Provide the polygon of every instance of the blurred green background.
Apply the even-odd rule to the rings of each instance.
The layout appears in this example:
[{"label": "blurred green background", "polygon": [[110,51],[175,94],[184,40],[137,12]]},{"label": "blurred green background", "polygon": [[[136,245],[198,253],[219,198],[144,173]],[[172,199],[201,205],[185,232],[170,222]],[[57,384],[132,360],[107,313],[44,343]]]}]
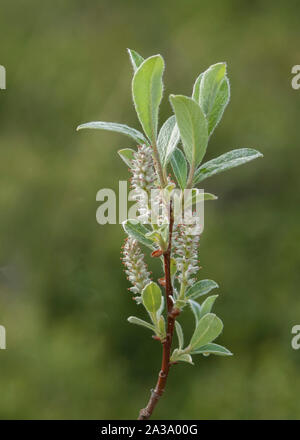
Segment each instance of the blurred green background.
[{"label": "blurred green background", "polygon": [[[146,330],[131,325],[125,320],[129,315],[140,314],[126,289],[128,285],[121,268],[119,251],[124,235],[119,225],[100,226],[96,222],[96,192],[103,187],[118,189],[118,180],[128,178],[127,169],[116,154],[118,148],[132,145],[130,140],[116,134],[94,131],[75,133],[77,124],[93,120],[111,120],[138,127],[130,92],[132,72],[126,51],[129,46],[146,57],[160,52],[166,61],[164,102],[161,107],[161,121],[171,114],[168,98],[169,93],[190,94],[196,76],[214,62],[227,61],[232,97],[221,124],[212,137],[206,158],[210,159],[233,148],[254,147],[263,152],[264,158],[204,182],[205,190],[217,194],[220,200],[206,204],[205,231],[200,246],[201,278],[212,278],[221,285],[215,309],[226,326],[219,342],[234,351],[234,358],[197,357],[195,367],[183,364],[172,369],[166,393],[155,412],[155,418],[181,419],[276,418],[300,418],[300,352],[291,349],[291,327],[300,322],[299,139],[300,92],[291,88],[291,68],[300,61],[299,36],[299,1],[204,1],[192,0],[112,1],[54,0],[50,2],[2,0],[1,4],[0,27],[1,42],[0,63],[7,68],[7,90],[0,92],[0,238],[0,322],[7,330],[7,350],[0,350],[0,418],[133,419],[147,400],[160,366],[161,349]],[[192,331],[192,315],[185,313],[181,320]],[[155,277],[161,275],[154,267]]]}]

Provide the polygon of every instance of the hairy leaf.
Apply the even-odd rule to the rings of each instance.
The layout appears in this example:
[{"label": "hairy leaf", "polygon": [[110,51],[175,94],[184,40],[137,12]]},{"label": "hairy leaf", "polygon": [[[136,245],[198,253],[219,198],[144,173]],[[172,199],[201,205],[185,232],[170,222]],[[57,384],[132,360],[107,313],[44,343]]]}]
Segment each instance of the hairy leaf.
[{"label": "hairy leaf", "polygon": [[213,295],[208,297],[207,297],[203,303],[201,305],[201,309],[199,315],[199,319],[201,319],[206,314],[211,312],[213,305],[216,299],[219,295]]},{"label": "hairy leaf", "polygon": [[186,185],[187,175],[187,163],[183,153],[182,152],[179,148],[175,148],[171,157],[171,165],[176,179],[181,189],[184,189]]},{"label": "hairy leaf", "polygon": [[197,78],[194,84],[193,89],[192,97],[198,104],[200,100],[200,87],[202,76],[203,78],[203,73],[201,73]]},{"label": "hairy leaf", "polygon": [[180,350],[179,349],[175,349],[172,354],[171,358],[170,359],[171,362],[177,362],[181,361],[189,363],[193,365],[194,365],[190,354],[184,353]]},{"label": "hairy leaf", "polygon": [[158,117],[159,104],[161,103],[163,88],[162,78],[164,67],[164,63],[163,59],[160,55],[156,55],[144,60],[135,73],[132,84],[132,88],[133,98],[137,114],[146,135],[152,143],[156,142],[157,133]]},{"label": "hairy leaf", "polygon": [[216,200],[219,198],[213,194],[209,193],[205,193],[199,190],[197,191],[194,187],[191,191],[186,197],[184,201],[184,205],[185,209],[193,205],[195,205],[201,202],[206,201],[212,200]]},{"label": "hairy leaf", "polygon": [[200,317],[201,311],[201,305],[197,302],[193,300],[189,299],[188,302],[190,306],[195,318],[196,325],[196,327],[199,321],[201,316]]},{"label": "hairy leaf", "polygon": [[204,115],[199,105],[191,98],[180,95],[170,95],[170,99],[176,118],[177,124],[179,129],[185,155],[191,166],[197,166],[201,161],[205,154],[208,140],[207,123]]},{"label": "hairy leaf", "polygon": [[190,354],[183,354],[185,353],[182,354],[177,357],[177,361],[187,362],[188,363],[192,365],[194,365],[193,360],[192,362],[192,358]]},{"label": "hairy leaf", "polygon": [[217,288],[219,287],[217,283],[212,280],[207,279],[196,282],[191,288],[190,288],[186,294],[187,299],[195,299],[210,292],[212,289]]},{"label": "hairy leaf", "polygon": [[184,345],[184,336],[182,328],[179,322],[177,321],[175,321],[175,325],[177,336],[178,337],[179,349],[182,349]]},{"label": "hairy leaf", "polygon": [[155,331],[155,329],[153,325],[139,318],[134,316],[131,316],[127,318],[127,319],[130,323],[142,326],[147,328],[153,331]]},{"label": "hairy leaf", "polygon": [[215,128],[220,121],[227,106],[229,102],[230,98],[230,86],[229,81],[226,76],[221,83],[210,112],[207,118],[208,120],[208,133],[210,137]]},{"label": "hairy leaf", "polygon": [[165,338],[166,334],[165,321],[164,317],[161,315],[158,322],[159,335],[161,338]]},{"label": "hairy leaf", "polygon": [[96,122],[91,122],[82,124],[77,127],[77,131],[84,129],[92,129],[112,131],[116,132],[121,133],[132,138],[139,144],[147,143],[148,145],[148,142],[144,136],[141,132],[124,124],[100,121],[94,121]]},{"label": "hairy leaf", "polygon": [[218,63],[209,67],[203,74],[200,85],[200,92],[199,103],[204,113],[208,118],[212,110],[217,95],[221,84],[226,74],[226,63]]},{"label": "hairy leaf", "polygon": [[122,225],[126,233],[134,238],[143,244],[151,249],[153,249],[153,241],[146,237],[146,235],[149,231],[146,227],[136,220],[132,220],[128,219],[128,220],[124,221]]},{"label": "hairy leaf", "polygon": [[160,287],[155,283],[153,282],[149,282],[145,287],[142,292],[142,297],[143,303],[145,307],[150,314],[152,313],[156,313],[160,308],[162,300],[162,295]]},{"label": "hairy leaf", "polygon": [[190,346],[193,351],[198,348],[211,342],[219,336],[223,329],[223,324],[221,320],[215,314],[209,313],[202,317],[199,321],[197,325],[194,333],[190,342]]},{"label": "hairy leaf", "polygon": [[134,50],[128,49],[127,49],[134,71],[135,72],[142,63],[144,60],[145,59]]},{"label": "hairy leaf", "polygon": [[232,356],[233,354],[226,348],[220,345],[214,343],[210,343],[190,352],[193,354],[213,354],[223,356]]},{"label": "hairy leaf", "polygon": [[260,152],[254,149],[248,148],[243,148],[230,151],[222,155],[203,164],[196,170],[194,180],[194,185],[214,175],[238,166],[263,156]]},{"label": "hairy leaf", "polygon": [[180,135],[175,116],[174,115],[167,119],[161,128],[158,136],[157,145],[162,165],[166,166],[169,161],[172,154],[174,150],[180,139]]}]

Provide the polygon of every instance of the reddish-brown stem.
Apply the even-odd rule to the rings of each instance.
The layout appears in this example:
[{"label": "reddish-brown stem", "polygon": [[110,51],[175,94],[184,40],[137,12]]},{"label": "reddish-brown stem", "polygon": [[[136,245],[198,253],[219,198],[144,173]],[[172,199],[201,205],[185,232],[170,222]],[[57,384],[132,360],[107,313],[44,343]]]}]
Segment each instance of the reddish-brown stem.
[{"label": "reddish-brown stem", "polygon": [[171,298],[173,294],[173,290],[170,267],[171,259],[172,236],[174,219],[173,220],[172,206],[170,212],[169,239],[168,248],[163,255],[164,261],[165,283],[165,289],[167,308],[167,324],[166,337],[162,344],[163,349],[161,369],[159,373],[157,382],[155,388],[151,391],[151,395],[148,403],[146,407],[140,410],[138,420],[146,420],[150,418],[157,403],[164,392],[169,372],[170,366],[171,347],[172,343],[175,321],[180,312],[180,310],[173,307],[173,302]]}]

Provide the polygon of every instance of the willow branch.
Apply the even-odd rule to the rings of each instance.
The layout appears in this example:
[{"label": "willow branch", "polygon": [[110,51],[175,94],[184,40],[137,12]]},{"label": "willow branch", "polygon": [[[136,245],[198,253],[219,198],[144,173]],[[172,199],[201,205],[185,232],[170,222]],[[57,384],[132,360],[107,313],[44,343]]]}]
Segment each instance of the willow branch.
[{"label": "willow branch", "polygon": [[170,363],[171,349],[174,330],[175,321],[181,310],[173,308],[173,300],[172,302],[173,291],[170,266],[171,264],[171,258],[172,236],[174,220],[171,205],[170,210],[169,241],[167,250],[163,254],[164,261],[165,283],[165,290],[167,309],[167,328],[166,337],[162,342],[162,362],[160,371],[158,375],[158,379],[155,388],[151,391],[151,395],[148,403],[146,407],[140,410],[138,420],[146,420],[150,418],[157,404],[165,389],[170,367]]}]

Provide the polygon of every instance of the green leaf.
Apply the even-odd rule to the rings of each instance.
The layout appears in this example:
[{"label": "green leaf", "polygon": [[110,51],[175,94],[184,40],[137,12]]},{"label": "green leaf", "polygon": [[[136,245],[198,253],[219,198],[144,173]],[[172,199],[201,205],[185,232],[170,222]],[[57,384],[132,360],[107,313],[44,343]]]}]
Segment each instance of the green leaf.
[{"label": "green leaf", "polygon": [[139,67],[135,73],[132,84],[132,88],[133,98],[137,114],[145,133],[151,142],[155,144],[157,135],[158,115],[159,105],[162,98],[163,87],[162,78],[164,67],[164,63],[163,59],[159,54],[146,59]]},{"label": "green leaf", "polygon": [[198,203],[202,201],[217,200],[218,198],[217,196],[211,193],[201,193],[203,194],[198,194],[193,198],[192,199],[193,203]]},{"label": "green leaf", "polygon": [[160,287],[155,283],[153,282],[149,282],[145,287],[142,292],[142,297],[143,303],[145,307],[150,314],[153,313],[157,312],[160,308],[162,300],[162,295]]},{"label": "green leaf", "polygon": [[146,234],[146,237],[151,239],[151,240],[159,245],[162,251],[165,251],[167,248],[168,235],[169,227],[167,223],[165,223],[160,226],[157,226],[157,229],[150,231]]},{"label": "green leaf", "polygon": [[209,136],[212,134],[215,128],[220,121],[223,115],[224,111],[228,104],[230,99],[230,86],[229,81],[226,76],[221,83],[211,110],[208,116],[208,132]]},{"label": "green leaf", "polygon": [[171,257],[170,262],[170,270],[172,281],[175,276],[177,272],[177,264],[176,259]]},{"label": "green leaf", "polygon": [[132,161],[134,157],[135,152],[134,150],[129,148],[125,148],[125,149],[118,150],[118,153],[122,160],[131,168],[132,166]]},{"label": "green leaf", "polygon": [[187,163],[183,153],[182,152],[179,148],[175,148],[171,157],[171,165],[175,176],[178,183],[182,190],[183,189],[184,189],[186,185],[187,175]]},{"label": "green leaf", "polygon": [[153,241],[152,241],[146,237],[146,235],[149,231],[146,227],[136,220],[131,219],[133,220],[128,219],[122,223],[124,229],[126,233],[134,238],[143,244],[151,249],[153,249]]},{"label": "green leaf", "polygon": [[198,348],[198,349],[192,351],[191,353],[194,354],[213,354],[223,356],[232,356],[233,354],[226,348],[220,345],[214,343],[210,343]]},{"label": "green leaf", "polygon": [[166,335],[165,320],[163,316],[161,315],[158,322],[159,336],[163,339],[164,339]]},{"label": "green leaf", "polygon": [[169,161],[172,154],[175,148],[179,141],[180,137],[179,130],[177,125],[175,116],[174,115],[167,119],[161,128],[158,136],[157,145],[162,165],[166,166]]},{"label": "green leaf", "polygon": [[79,125],[76,130],[78,131],[84,129],[93,129],[111,131],[121,133],[132,138],[139,144],[149,143],[141,132],[124,124],[100,121],[94,121],[96,122],[91,122]]},{"label": "green leaf", "polygon": [[217,288],[219,287],[217,283],[212,280],[206,279],[197,282],[187,291],[186,296],[189,299],[195,299],[210,292],[212,289]]},{"label": "green leaf", "polygon": [[189,354],[184,353],[180,350],[179,349],[175,349],[172,354],[170,360],[172,362],[177,362],[181,361],[189,363],[193,365],[194,365],[192,359],[191,355]]},{"label": "green leaf", "polygon": [[192,365],[194,365],[193,360],[192,362],[192,358],[190,354],[182,354],[177,357],[177,361],[187,362],[188,363]]},{"label": "green leaf", "polygon": [[190,193],[191,194],[188,194],[184,200],[184,206],[186,210],[189,206],[192,206],[204,201],[215,200],[219,198],[213,194],[209,193],[200,192],[195,188],[193,188]]},{"label": "green leaf", "polygon": [[194,84],[193,89],[192,97],[199,105],[200,97],[200,88],[201,80],[203,76],[203,73],[201,73],[197,78]]},{"label": "green leaf", "polygon": [[179,349],[182,349],[184,345],[184,336],[182,328],[179,322],[177,321],[175,321],[175,325],[177,336],[178,337]]},{"label": "green leaf", "polygon": [[213,305],[216,299],[219,295],[213,295],[208,297],[207,297],[203,303],[201,304],[201,308],[199,316],[199,320],[200,319],[206,314],[211,312]]},{"label": "green leaf", "polygon": [[145,327],[153,331],[155,331],[155,327],[151,324],[139,318],[134,316],[131,316],[127,318],[128,322]]},{"label": "green leaf", "polygon": [[[187,302],[184,300],[177,299],[175,303],[175,308],[181,309],[182,308],[186,306]],[[177,296],[178,298],[178,295]]]},{"label": "green leaf", "polygon": [[185,155],[191,166],[196,166],[200,163],[204,156],[206,151],[208,139],[207,124],[205,117],[199,105],[191,98],[180,95],[170,95],[170,100],[173,107],[179,129]]},{"label": "green leaf", "polygon": [[135,72],[142,63],[144,60],[144,58],[135,51],[130,49],[127,49],[134,71]]},{"label": "green leaf", "polygon": [[210,66],[203,74],[200,85],[200,92],[199,103],[202,110],[208,119],[213,108],[217,94],[224,78],[226,74],[226,63],[217,63],[217,64]]},{"label": "green leaf", "polygon": [[162,238],[160,232],[161,231],[155,230],[151,230],[153,231],[149,231],[146,235],[146,237],[150,239],[154,242],[158,244],[161,242]]},{"label": "green leaf", "polygon": [[188,302],[190,306],[195,318],[196,325],[196,327],[200,319],[201,309],[201,307],[199,303],[195,301],[190,299]]},{"label": "green leaf", "polygon": [[208,123],[208,135],[210,136],[221,119],[230,98],[230,86],[228,78],[226,76],[226,63],[217,63],[199,75],[195,82],[192,96],[195,101],[199,104],[205,115]]},{"label": "green leaf", "polygon": [[230,151],[222,155],[203,164],[196,170],[194,180],[194,185],[214,175],[238,166],[263,156],[260,152],[254,149],[248,148],[243,148]]},{"label": "green leaf", "polygon": [[191,351],[192,351],[215,340],[223,330],[223,324],[221,320],[215,314],[209,313],[204,316],[200,319],[190,342]]}]

